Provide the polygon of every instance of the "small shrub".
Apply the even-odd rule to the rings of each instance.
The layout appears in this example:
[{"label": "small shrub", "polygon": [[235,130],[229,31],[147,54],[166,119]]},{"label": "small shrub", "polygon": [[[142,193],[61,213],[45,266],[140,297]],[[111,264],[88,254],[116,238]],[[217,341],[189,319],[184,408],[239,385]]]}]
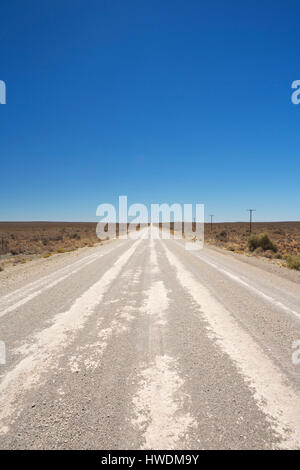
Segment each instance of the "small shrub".
[{"label": "small shrub", "polygon": [[70,234],[69,238],[71,239],[75,239],[79,240],[81,238],[79,234],[77,233],[72,233],[74,234]]},{"label": "small shrub", "polygon": [[270,236],[266,233],[261,233],[263,234],[255,235],[251,235],[248,239],[248,247],[251,252],[255,251],[256,249],[260,247],[263,251],[267,251],[270,250],[273,252],[277,252],[277,248],[276,246],[269,237]]},{"label": "small shrub", "polygon": [[4,269],[1,265],[0,268],[0,272],[4,271]]},{"label": "small shrub", "polygon": [[265,251],[269,250],[270,251],[277,252],[277,247],[272,241],[269,237],[268,234],[264,233],[264,234],[259,235],[259,247],[260,245],[263,249]]},{"label": "small shrub", "polygon": [[300,255],[295,255],[293,256],[288,256],[286,260],[287,262],[287,266],[292,269],[299,270],[300,270]]},{"label": "small shrub", "polygon": [[256,235],[250,235],[248,239],[248,246],[249,250],[253,252],[254,251],[259,248],[259,243],[258,236]]},{"label": "small shrub", "polygon": [[227,240],[228,235],[226,231],[222,230],[224,231],[222,231],[218,234],[216,236],[217,239],[221,241],[223,241]]}]

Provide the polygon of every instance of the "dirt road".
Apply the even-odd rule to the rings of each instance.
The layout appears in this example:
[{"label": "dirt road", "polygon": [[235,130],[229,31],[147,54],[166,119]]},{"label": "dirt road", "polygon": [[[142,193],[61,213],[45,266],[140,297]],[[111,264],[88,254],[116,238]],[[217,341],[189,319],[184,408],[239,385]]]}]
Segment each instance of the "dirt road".
[{"label": "dirt road", "polygon": [[49,260],[42,274],[29,276],[23,283],[17,279],[7,283],[0,299],[0,340],[6,344],[6,365],[0,365],[0,448],[100,449],[131,449],[300,448],[300,368],[293,342],[300,340],[300,284],[284,276],[247,262],[233,255],[206,248],[199,251],[186,251],[181,240],[159,240],[146,236],[149,231],[143,231],[138,240],[119,240],[102,247],[92,248],[55,269]]}]

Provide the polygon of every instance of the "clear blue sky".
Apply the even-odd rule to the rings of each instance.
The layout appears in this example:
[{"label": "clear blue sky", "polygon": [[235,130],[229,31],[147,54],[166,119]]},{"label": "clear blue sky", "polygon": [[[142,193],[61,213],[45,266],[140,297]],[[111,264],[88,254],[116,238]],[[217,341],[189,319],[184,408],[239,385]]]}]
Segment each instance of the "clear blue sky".
[{"label": "clear blue sky", "polygon": [[300,107],[291,103],[291,82],[300,78],[300,1],[255,0],[197,1],[187,0],[12,0],[1,3],[0,56],[0,78],[7,84],[7,105],[0,105],[0,147],[1,163],[0,220],[95,220],[96,206],[103,202],[116,202],[118,195],[128,195],[129,203],[183,202],[204,203],[207,214],[214,213],[217,220],[248,220],[247,208],[256,207],[255,220],[300,220]]}]

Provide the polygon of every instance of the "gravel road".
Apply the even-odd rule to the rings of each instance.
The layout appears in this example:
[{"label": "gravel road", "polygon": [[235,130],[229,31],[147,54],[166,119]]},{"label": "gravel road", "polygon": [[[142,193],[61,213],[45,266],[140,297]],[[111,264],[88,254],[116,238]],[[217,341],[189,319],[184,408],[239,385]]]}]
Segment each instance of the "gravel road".
[{"label": "gravel road", "polygon": [[0,364],[0,449],[271,449],[300,448],[300,283],[282,268],[280,272],[207,247],[198,251],[186,251],[182,241],[155,239],[155,229],[141,231],[137,240],[119,240],[67,256],[61,255],[30,267],[24,266],[19,273],[4,278],[0,290],[0,339],[6,345],[6,364]]}]

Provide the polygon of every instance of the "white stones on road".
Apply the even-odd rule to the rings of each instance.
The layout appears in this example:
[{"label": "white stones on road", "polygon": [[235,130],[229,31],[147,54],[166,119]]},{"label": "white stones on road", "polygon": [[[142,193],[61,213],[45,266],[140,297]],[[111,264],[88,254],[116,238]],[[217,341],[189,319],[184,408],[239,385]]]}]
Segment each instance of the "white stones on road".
[{"label": "white stones on road", "polygon": [[142,242],[138,240],[127,250],[118,259],[111,268],[106,271],[103,276],[72,304],[70,309],[55,316],[52,325],[38,333],[33,338],[33,342],[28,347],[24,347],[23,351],[27,353],[26,357],[19,362],[14,368],[5,375],[0,385],[0,434],[8,431],[8,418],[10,418],[10,424],[18,416],[22,409],[22,401],[23,393],[35,386],[41,385],[42,381],[42,374],[48,371],[57,363],[57,355],[74,340],[76,334],[85,324],[87,320],[97,306],[102,300],[104,294],[112,283],[117,277],[135,251],[138,245]]},{"label": "white stones on road", "polygon": [[178,281],[200,307],[202,317],[208,322],[209,335],[236,365],[248,386],[253,390],[255,399],[260,409],[264,412],[269,423],[281,440],[278,447],[283,448],[300,448],[300,396],[285,381],[281,373],[246,331],[242,329],[233,317],[212,295],[185,267],[173,253],[163,244],[169,262],[176,270],[176,276]]},{"label": "white stones on road", "polygon": [[168,291],[165,286],[163,280],[155,280],[160,273],[156,250],[155,249],[155,244],[153,240],[150,241],[150,269],[151,283],[148,289],[144,291],[146,298],[142,308],[142,312],[152,316],[154,319],[157,325],[165,326],[167,322],[166,317],[166,313],[169,306]]},{"label": "white stones on road", "polygon": [[145,293],[146,295],[146,299],[142,308],[142,311],[147,314],[152,316],[157,325],[161,325],[162,326],[167,324],[166,316],[165,314],[168,307],[169,303],[167,295],[167,291],[163,282],[164,281],[154,281],[153,283]]},{"label": "white stones on road", "polygon": [[12,312],[30,301],[40,295],[45,291],[56,286],[57,285],[78,272],[100,258],[109,253],[115,248],[113,247],[104,253],[98,251],[79,260],[49,275],[45,276],[38,280],[30,283],[23,287],[0,298],[0,318]]},{"label": "white stones on road", "polygon": [[[126,270],[121,276],[121,280],[122,292],[120,292],[120,298],[104,300],[102,306],[105,308],[109,307],[111,311],[108,325],[103,329],[103,318],[101,314],[97,320],[95,329],[97,336],[97,340],[78,347],[75,354],[69,358],[69,364],[72,372],[76,373],[80,371],[83,365],[86,370],[94,370],[99,366],[101,359],[109,343],[113,336],[122,334],[128,330],[131,323],[136,317],[138,306],[136,291],[133,289],[138,289],[143,272],[141,268],[134,270]],[[122,302],[122,298],[126,297],[127,292],[127,300]]]},{"label": "white stones on road", "polygon": [[167,326],[167,313],[169,306],[168,291],[161,277],[155,244],[151,239],[150,246],[150,286],[144,292],[146,297],[142,307],[142,313],[149,315],[150,327],[149,347],[150,351],[150,363],[141,364],[139,373],[138,390],[133,399],[133,415],[132,424],[138,428],[142,435],[142,449],[171,449],[182,448],[183,442],[190,429],[197,425],[188,410],[190,397],[184,391],[184,380],[179,374],[177,361],[168,355],[160,353],[160,339],[162,332]]},{"label": "white stones on road", "polygon": [[178,374],[176,361],[167,355],[156,356],[152,364],[141,371],[139,389],[136,395],[133,399],[134,410],[135,416],[132,423],[139,428],[142,433],[143,441],[142,449],[171,449],[182,448],[182,444],[189,431],[197,425],[195,421],[189,412],[184,410],[190,398],[183,390],[184,381]]},{"label": "white stones on road", "polygon": [[[179,449],[195,447],[195,437],[199,438],[201,413],[197,414],[200,423],[195,420],[197,406],[202,407],[211,421],[222,419],[222,414],[208,415],[206,404],[196,400],[190,380],[190,371],[185,369],[181,348],[172,355],[175,333],[180,334],[177,323],[172,324],[171,291],[179,290],[183,297],[177,296],[178,308],[190,308],[188,315],[200,315],[207,327],[207,335],[223,354],[223,358],[232,362],[236,368],[233,378],[241,377],[252,392],[255,402],[279,437],[279,448],[296,448],[300,446],[300,395],[285,382],[282,374],[250,335],[201,283],[200,275],[191,273],[185,251],[175,255],[170,241],[139,240],[123,253],[91,287],[73,303],[71,307],[55,316],[42,331],[29,337],[24,345],[13,353],[19,352],[22,356],[16,366],[7,372],[0,384],[0,435],[13,430],[5,439],[14,439],[14,432],[19,422],[12,425],[29,403],[30,393],[45,384],[57,366],[59,360],[66,351],[73,351],[66,370],[60,371],[67,383],[55,390],[66,407],[70,404],[66,398],[70,392],[67,382],[71,371],[78,371],[84,368],[92,373],[101,363],[122,374],[122,394],[116,389],[115,401],[109,396],[107,402],[94,405],[96,413],[109,404],[114,410],[115,403],[120,403],[116,408],[120,421],[106,420],[101,438],[106,439],[111,430],[114,445],[118,444],[118,429],[125,433],[121,442],[134,441],[139,434],[139,443],[143,449]],[[33,283],[17,293],[16,300],[8,296],[2,306],[10,308],[43,292],[49,286],[44,279],[38,284]],[[91,258],[68,267],[55,279],[55,272],[50,282],[58,282],[93,260]],[[127,368],[123,366],[127,358],[122,357],[122,370],[113,364],[126,350],[126,338],[133,338]],[[100,374],[94,374],[96,387],[111,387],[110,376],[105,376],[105,366]],[[148,263],[144,268],[141,261],[141,253],[148,255]],[[160,254],[157,246],[164,247],[169,263]],[[201,383],[192,383],[193,387],[201,387]],[[91,390],[91,394],[97,394],[99,388]],[[230,438],[226,437],[226,445],[230,447]],[[200,347],[196,340],[192,347]],[[182,316],[182,323],[189,319]],[[135,250],[141,242],[141,250]],[[168,336],[173,326],[172,337]],[[191,395],[196,402],[191,403]],[[45,390],[40,388],[38,394]]]}]

